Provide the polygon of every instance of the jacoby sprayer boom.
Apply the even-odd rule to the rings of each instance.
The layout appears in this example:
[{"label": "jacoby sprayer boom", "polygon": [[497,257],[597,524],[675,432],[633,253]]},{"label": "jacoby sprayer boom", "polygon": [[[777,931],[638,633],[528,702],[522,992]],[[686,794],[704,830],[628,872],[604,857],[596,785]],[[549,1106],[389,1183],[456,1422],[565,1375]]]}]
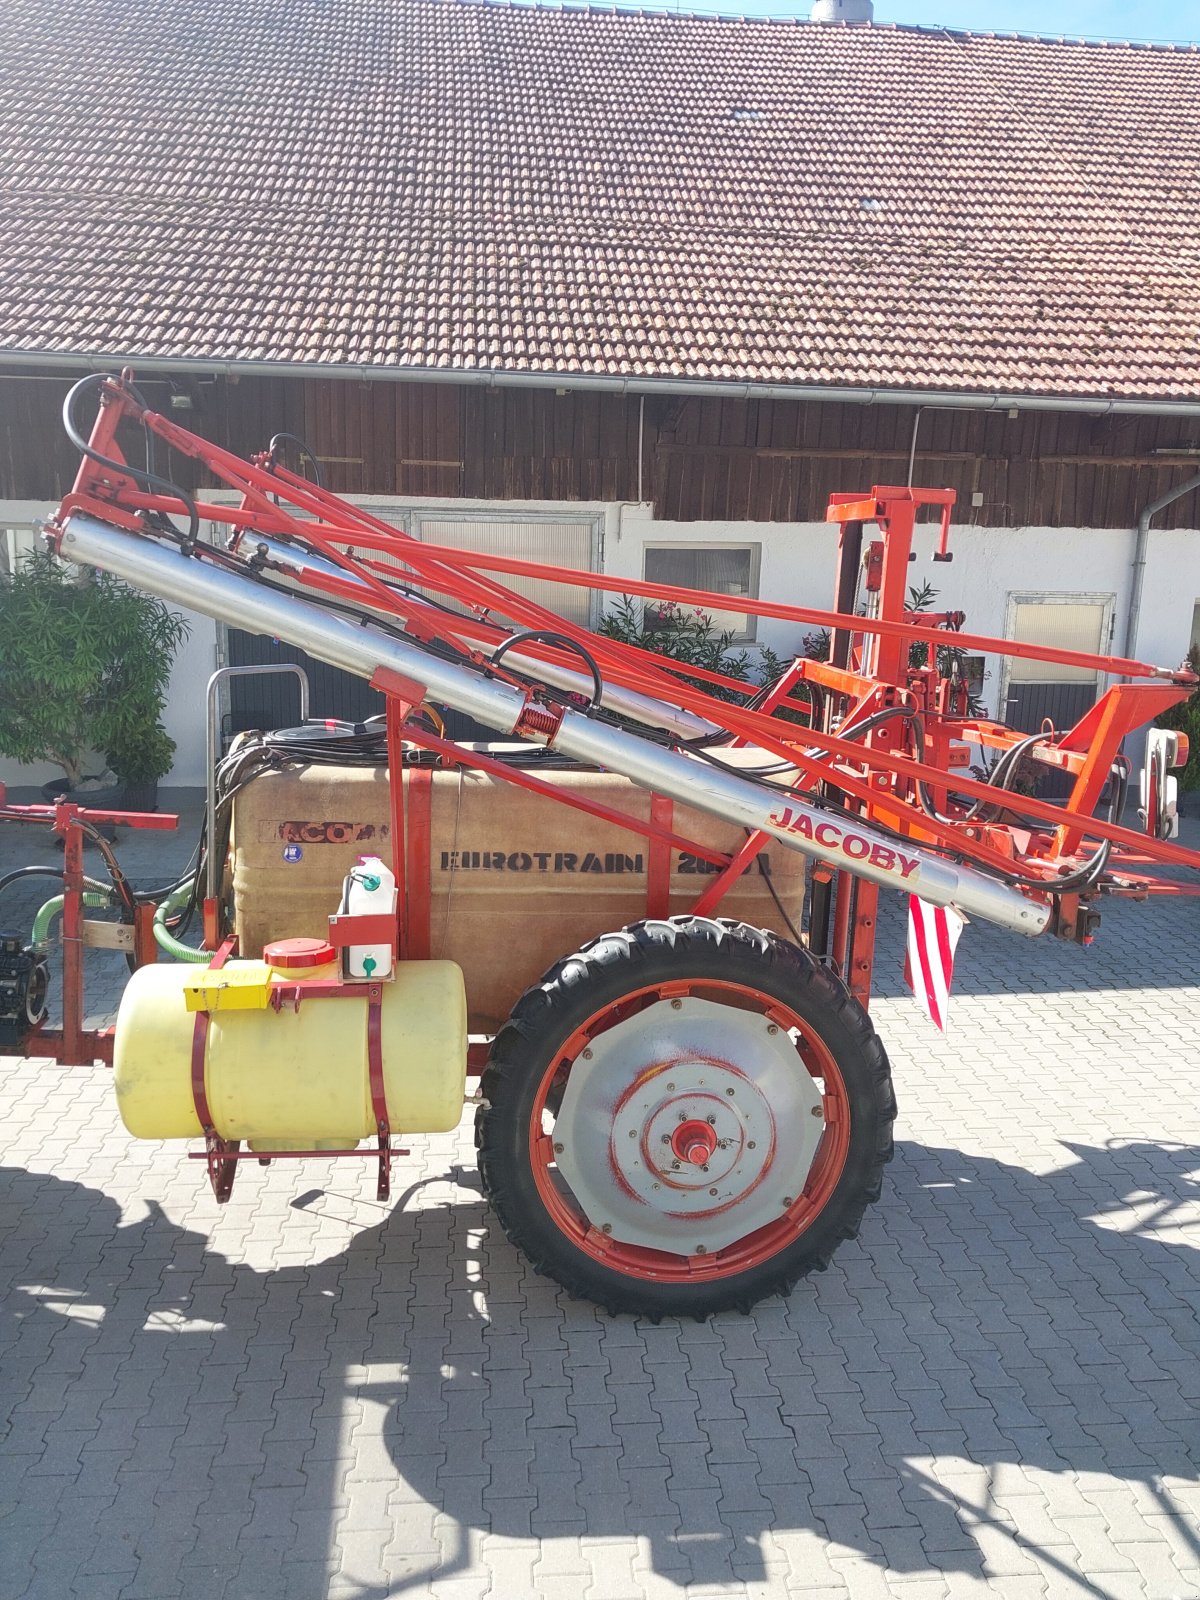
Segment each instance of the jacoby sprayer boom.
[{"label": "jacoby sprayer boom", "polygon": [[106,570],[144,590],[251,632],[285,640],[328,664],[372,681],[383,667],[421,686],[422,697],[447,705],[506,735],[520,732],[532,742],[553,742],[555,749],[579,761],[623,774],[647,789],[766,833],[811,857],[881,885],[906,889],[937,905],[953,904],[961,911],[1028,934],[1041,933],[1049,919],[1049,905],[1039,905],[985,875],[884,836],[863,822],[834,819],[796,797],[785,800],[747,780],[566,707],[550,729],[521,728],[528,704],[524,693],[510,684],[490,680],[370,628],[324,613],[298,599],[257,589],[239,575],[195,561],[182,562],[177,551],[135,540],[87,516],[75,515],[66,524],[59,549],[68,559]]},{"label": "jacoby sprayer boom", "polygon": [[[319,720],[242,735],[222,754],[210,709],[211,777],[197,864],[151,898],[129,888],[94,816],[78,806],[0,807],[0,820],[47,820],[64,839],[63,896],[39,912],[32,940],[0,932],[0,1043],[67,1061],[109,1060],[123,1123],[138,1138],[199,1140],[215,1198],[226,1201],[241,1162],[370,1158],[386,1199],[397,1133],[432,1133],[458,1124],[468,1076],[480,1075],[476,1131],[484,1189],[511,1240],[570,1292],[651,1317],[747,1307],[825,1264],[879,1194],[896,1111],[887,1056],[868,1016],[881,888],[908,896],[914,987],[940,1025],[960,916],[1090,944],[1101,899],[1198,892],[1162,867],[1200,869],[1200,856],[1175,843],[1175,769],[1188,759],[1183,735],[1152,730],[1137,829],[1124,820],[1131,778],[1123,741],[1194,690],[1190,671],[967,634],[962,613],[913,614],[906,604],[916,516],[926,507],[941,517],[937,559],[947,560],[953,491],[884,486],[831,498],[826,519],[838,525],[838,577],[831,611],[737,597],[737,610],[829,632],[828,660],[797,657],[759,687],[589,631],[506,586],[505,579],[568,584],[686,613],[728,610],[730,597],[424,545],[324,489],[312,452],[286,434],[247,463],[146,408],[129,373],[76,384],[63,415],[83,464],[47,535],[57,555],[361,677],[382,693],[385,715],[356,727]],[[1118,679],[1072,728],[1020,733],[979,713],[965,679],[963,650],[1054,661]],[[84,1028],[80,958],[87,943],[117,943],[135,966],[114,1031]],[[236,506],[200,502],[166,476],[164,445],[240,498]],[[61,902],[64,933],[63,1026],[48,1027],[46,932]],[[121,928],[87,919],[98,890],[82,873],[85,836],[108,865]],[[442,709],[472,717],[503,740],[486,746],[445,737]],[[1069,791],[1063,804],[1026,792],[1048,771]],[[283,463],[294,446],[315,473],[312,481]],[[90,397],[100,406],[86,439],[79,412]]]}]

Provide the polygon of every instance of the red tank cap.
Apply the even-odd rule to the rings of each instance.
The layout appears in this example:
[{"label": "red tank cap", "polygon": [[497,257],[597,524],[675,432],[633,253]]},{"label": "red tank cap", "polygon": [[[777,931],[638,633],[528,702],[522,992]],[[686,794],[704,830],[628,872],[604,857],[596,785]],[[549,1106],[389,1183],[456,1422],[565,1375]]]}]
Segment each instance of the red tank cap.
[{"label": "red tank cap", "polygon": [[324,940],[310,938],[292,938],[272,942],[264,946],[263,959],[271,967],[300,970],[319,967],[334,962],[336,955],[334,947]]}]

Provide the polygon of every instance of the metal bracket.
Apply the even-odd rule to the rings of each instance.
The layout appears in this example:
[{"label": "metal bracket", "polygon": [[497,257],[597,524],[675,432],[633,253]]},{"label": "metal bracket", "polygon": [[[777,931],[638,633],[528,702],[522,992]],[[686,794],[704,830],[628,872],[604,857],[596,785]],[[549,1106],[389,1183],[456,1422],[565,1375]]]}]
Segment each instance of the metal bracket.
[{"label": "metal bracket", "polygon": [[88,947],[116,950],[131,953],[135,950],[135,930],[132,924],[87,919],[82,922],[82,943]]}]

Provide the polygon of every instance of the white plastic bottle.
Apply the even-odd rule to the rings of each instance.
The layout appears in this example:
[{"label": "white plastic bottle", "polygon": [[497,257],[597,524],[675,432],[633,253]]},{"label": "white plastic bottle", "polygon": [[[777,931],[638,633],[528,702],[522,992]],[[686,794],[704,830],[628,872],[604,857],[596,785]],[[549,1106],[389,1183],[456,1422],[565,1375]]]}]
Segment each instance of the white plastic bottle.
[{"label": "white plastic bottle", "polygon": [[[362,856],[344,881],[341,912],[351,914],[395,914],[397,902],[396,878],[390,868],[377,856]],[[393,948],[386,944],[350,945],[346,951],[346,975],[350,978],[383,978],[390,974],[393,962]]]}]

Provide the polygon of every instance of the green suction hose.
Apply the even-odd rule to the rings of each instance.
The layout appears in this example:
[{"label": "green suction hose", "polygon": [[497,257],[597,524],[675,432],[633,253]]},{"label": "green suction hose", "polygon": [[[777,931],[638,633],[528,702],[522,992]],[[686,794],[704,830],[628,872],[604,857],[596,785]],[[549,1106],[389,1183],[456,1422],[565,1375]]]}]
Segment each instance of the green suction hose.
[{"label": "green suction hose", "polygon": [[[162,950],[176,960],[196,964],[207,964],[212,958],[212,952],[190,947],[175,939],[166,926],[166,919],[187,901],[191,892],[191,884],[185,884],[175,890],[157,907],[153,923],[153,931],[156,942]],[[43,904],[35,915],[30,942],[40,950],[47,943],[52,922],[62,911],[65,896],[60,894]],[[98,909],[112,906],[112,896],[107,893],[84,891],[83,902],[86,909]]]},{"label": "green suction hose", "polygon": [[212,952],[188,946],[175,939],[166,926],[166,918],[186,903],[192,894],[192,885],[185,884],[177,888],[158,905],[153,921],[153,931],[156,942],[161,949],[177,961],[196,964],[208,964],[212,959]]},{"label": "green suction hose", "polygon": [[[32,944],[40,949],[46,944],[53,919],[62,912],[65,896],[61,894],[54,897],[42,905],[36,914],[33,925],[31,937]],[[83,902],[86,909],[97,909],[110,906],[113,900],[109,894],[89,891],[84,891]]]}]

